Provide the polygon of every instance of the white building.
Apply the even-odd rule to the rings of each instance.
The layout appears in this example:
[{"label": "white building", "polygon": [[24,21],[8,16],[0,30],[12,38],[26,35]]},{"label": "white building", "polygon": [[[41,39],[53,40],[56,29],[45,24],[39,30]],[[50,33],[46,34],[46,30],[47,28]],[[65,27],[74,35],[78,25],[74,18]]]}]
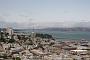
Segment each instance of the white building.
[{"label": "white building", "polygon": [[13,35],[13,29],[11,27],[7,27],[5,32],[9,34],[9,35]]}]

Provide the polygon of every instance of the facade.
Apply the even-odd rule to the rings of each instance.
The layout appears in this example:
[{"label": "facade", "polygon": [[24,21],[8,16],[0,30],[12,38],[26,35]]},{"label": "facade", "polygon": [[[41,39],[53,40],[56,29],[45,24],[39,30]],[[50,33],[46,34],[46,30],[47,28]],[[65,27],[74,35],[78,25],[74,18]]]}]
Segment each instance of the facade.
[{"label": "facade", "polygon": [[10,35],[14,35],[12,34],[14,33],[12,28],[10,27],[7,27],[5,30],[7,31],[4,31]]}]

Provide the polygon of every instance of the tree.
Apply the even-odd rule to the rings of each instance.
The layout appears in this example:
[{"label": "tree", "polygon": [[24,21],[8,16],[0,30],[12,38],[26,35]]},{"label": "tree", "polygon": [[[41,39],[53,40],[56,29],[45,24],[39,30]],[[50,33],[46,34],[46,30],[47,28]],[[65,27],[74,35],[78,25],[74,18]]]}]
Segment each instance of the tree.
[{"label": "tree", "polygon": [[49,38],[53,38],[52,35],[46,34],[36,33],[36,36],[34,37],[46,38],[51,39]]},{"label": "tree", "polygon": [[21,58],[19,57],[17,57],[13,60],[21,60]]},{"label": "tree", "polygon": [[14,43],[16,41],[13,39],[11,39],[7,42],[10,43]]},{"label": "tree", "polygon": [[21,36],[19,35],[17,35],[18,39],[21,40]]},{"label": "tree", "polygon": [[2,42],[6,42],[4,37],[4,33],[2,32],[1,31],[1,36],[0,41]]}]

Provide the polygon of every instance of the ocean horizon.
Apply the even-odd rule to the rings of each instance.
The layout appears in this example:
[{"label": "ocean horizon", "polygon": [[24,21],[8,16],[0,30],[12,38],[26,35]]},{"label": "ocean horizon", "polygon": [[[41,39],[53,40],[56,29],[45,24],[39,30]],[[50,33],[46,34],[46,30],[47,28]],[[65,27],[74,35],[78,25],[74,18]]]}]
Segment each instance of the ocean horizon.
[{"label": "ocean horizon", "polygon": [[[62,31],[56,30],[58,31],[54,30],[56,31],[52,30],[48,30],[40,29],[35,29],[34,32],[37,33],[41,33],[48,34],[52,35],[55,39],[60,41],[65,40],[80,40],[84,39],[90,41],[90,32],[84,31]],[[32,34],[30,33],[33,32],[33,29],[28,29],[30,30],[19,30],[15,32],[23,32],[28,34]]]}]

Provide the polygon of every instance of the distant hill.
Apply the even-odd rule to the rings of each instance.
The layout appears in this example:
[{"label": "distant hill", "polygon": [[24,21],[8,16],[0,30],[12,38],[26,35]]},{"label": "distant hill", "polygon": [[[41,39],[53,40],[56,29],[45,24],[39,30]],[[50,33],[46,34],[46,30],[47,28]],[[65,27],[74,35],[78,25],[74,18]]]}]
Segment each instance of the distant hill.
[{"label": "distant hill", "polygon": [[[55,31],[86,31],[90,32],[90,28],[84,27],[78,27],[66,28],[62,28],[50,27],[50,28],[38,29],[34,29],[35,30],[42,30]],[[33,31],[33,29],[19,29],[14,29],[14,31],[31,31],[29,30]],[[0,28],[0,31],[4,29],[5,28]]]},{"label": "distant hill", "polygon": [[60,31],[90,31],[90,28],[82,27],[75,27],[71,28],[46,28],[42,30],[47,30]]}]

